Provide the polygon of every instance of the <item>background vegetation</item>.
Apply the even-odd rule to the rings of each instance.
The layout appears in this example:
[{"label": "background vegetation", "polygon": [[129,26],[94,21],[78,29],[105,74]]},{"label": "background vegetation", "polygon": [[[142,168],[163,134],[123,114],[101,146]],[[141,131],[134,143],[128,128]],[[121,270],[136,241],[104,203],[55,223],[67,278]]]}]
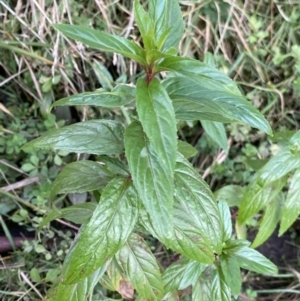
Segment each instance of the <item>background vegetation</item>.
[{"label": "background vegetation", "polygon": [[[137,65],[118,55],[110,56],[89,49],[83,45],[64,38],[50,26],[54,23],[67,23],[90,26],[111,33],[138,40],[132,13],[132,1],[47,0],[11,1],[0,1],[1,30],[0,51],[0,183],[1,190],[0,217],[3,237],[8,239],[16,250],[12,253],[2,253],[0,267],[0,300],[41,300],[59,273],[61,264],[77,228],[73,223],[59,219],[47,230],[43,230],[38,241],[36,231],[44,216],[54,204],[60,208],[72,203],[81,203],[94,197],[88,194],[63,195],[49,202],[50,185],[65,164],[83,158],[61,152],[48,152],[27,153],[19,149],[23,144],[50,129],[60,127],[64,124],[107,116],[121,121],[128,118],[129,110],[61,107],[49,113],[49,108],[54,100],[70,95],[103,87],[108,88],[116,82],[135,83],[136,76],[140,71]],[[218,145],[206,135],[200,123],[181,123],[179,131],[181,138],[194,145],[199,152],[191,161],[215,191],[228,184],[247,185],[257,169],[278,152],[281,145],[294,131],[299,129],[300,114],[299,107],[300,81],[300,33],[299,28],[300,6],[298,1],[253,1],[199,1],[181,1],[186,30],[180,45],[181,54],[212,63],[239,83],[240,88],[252,103],[266,116],[276,134],[271,138],[249,127],[235,124],[227,127],[229,153],[219,149]],[[298,226],[297,221],[286,235],[278,239],[276,233],[259,249],[281,267],[281,274],[275,278],[262,278],[251,273],[244,274],[244,292],[239,296],[240,300],[298,300],[300,292],[298,253]],[[164,267],[177,260],[176,254],[171,254],[154,241],[147,241]],[[246,236],[252,241],[261,215],[257,214],[245,227],[236,227],[237,235]],[[105,285],[96,289],[95,301],[121,298],[109,293]],[[28,239],[21,248],[16,248],[20,242],[13,238],[20,237],[22,232]],[[189,300],[188,291],[185,291],[181,300]],[[234,208],[231,215],[235,218],[237,212]]]}]

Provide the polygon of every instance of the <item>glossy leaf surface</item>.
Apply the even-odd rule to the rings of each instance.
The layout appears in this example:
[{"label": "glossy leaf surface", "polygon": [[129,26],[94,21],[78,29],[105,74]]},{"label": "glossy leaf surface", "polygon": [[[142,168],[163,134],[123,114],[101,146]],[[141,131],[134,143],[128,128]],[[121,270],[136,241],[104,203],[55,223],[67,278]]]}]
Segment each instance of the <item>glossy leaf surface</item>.
[{"label": "glossy leaf surface", "polygon": [[185,79],[193,83],[193,82],[198,84],[202,87],[206,87],[206,90],[213,91],[217,88],[216,91],[220,91],[227,92],[238,95],[241,95],[239,90],[234,82],[224,73],[213,67],[209,66],[204,63],[200,61],[185,57],[167,57],[160,63],[156,67],[155,71],[167,71],[174,72],[178,74],[184,75]]},{"label": "glossy leaf surface", "polygon": [[156,259],[142,237],[132,233],[128,240],[122,248],[117,254],[117,258],[120,264],[125,272],[127,277],[132,285],[143,298],[150,301],[161,300],[164,294],[164,288],[161,275]]},{"label": "glossy leaf surface", "polygon": [[100,202],[94,212],[90,220],[82,229],[79,236],[71,248],[64,265],[63,272],[64,283],[69,284],[75,283],[79,281],[90,274],[107,261],[120,249],[127,240],[137,220],[138,212],[137,206],[138,198],[135,190],[130,180],[122,178],[115,178],[105,188],[101,196]]},{"label": "glossy leaf surface", "polygon": [[[193,205],[183,205],[179,202],[180,198],[180,194],[177,200],[177,195],[175,198],[176,201],[174,205],[174,238],[171,243],[170,248],[183,255],[187,258],[198,261],[198,262],[212,264],[214,260],[213,249],[208,238],[203,233],[203,229],[199,228],[199,223],[191,217],[191,212],[189,211]],[[175,196],[177,193],[177,188],[175,188]]]},{"label": "glossy leaf surface", "polygon": [[155,25],[155,32],[156,44],[158,47],[158,49],[164,51],[172,47],[177,47],[181,38],[183,34],[184,26],[182,15],[178,1],[179,0],[154,0],[149,2],[149,14]]},{"label": "glossy leaf surface", "polygon": [[198,231],[202,234],[204,241],[209,241],[215,252],[220,254],[222,245],[222,229],[218,207],[211,191],[206,183],[186,159],[178,155],[175,172],[175,186],[176,184],[175,197],[180,203],[190,220]]},{"label": "glossy leaf surface", "polygon": [[235,252],[231,255],[234,256],[238,262],[240,267],[252,271],[263,274],[277,274],[278,270],[276,266],[269,260],[257,251],[249,247],[244,247],[246,248],[241,249],[236,252]]},{"label": "glossy leaf surface", "polygon": [[133,87],[125,85],[120,85],[117,89],[111,92],[108,92],[101,89],[90,92],[86,92],[79,94],[73,95],[59,100],[53,103],[52,107],[61,106],[74,106],[85,105],[105,107],[111,108],[112,107],[118,107],[123,106],[132,102],[135,98],[135,90]]},{"label": "glossy leaf surface", "polygon": [[173,202],[174,184],[169,171],[162,162],[150,144],[144,132],[140,123],[136,122],[132,122],[127,128],[125,132],[125,144],[126,156],[128,161],[129,167],[134,184],[145,207],[150,216],[154,228],[159,238],[163,240],[163,242],[168,241],[173,235]]},{"label": "glossy leaf surface", "polygon": [[223,301],[231,301],[231,292],[229,286],[227,285],[225,280],[224,277],[220,271],[213,279],[211,285],[211,296],[211,301],[216,301],[214,300]]},{"label": "glossy leaf surface", "polygon": [[94,161],[83,160],[68,164],[60,173],[56,178],[52,185],[51,196],[61,193],[77,192],[77,193],[96,190],[104,187],[114,176],[114,174],[108,170],[108,168]]},{"label": "glossy leaf surface", "polygon": [[290,185],[284,205],[283,214],[282,216],[280,228],[279,235],[282,235],[292,224],[297,218],[300,213],[300,202],[299,198],[300,194],[300,169],[297,169],[295,173],[292,178]]},{"label": "glossy leaf surface", "polygon": [[154,150],[162,161],[163,164],[167,169],[169,173],[167,176],[172,178],[174,170],[177,150],[176,120],[171,100],[163,87],[157,79],[153,79],[148,86],[144,79],[139,79],[137,83],[136,94],[136,101],[139,118],[142,124],[142,126]]},{"label": "glossy leaf surface", "polygon": [[207,267],[207,265],[194,261],[190,261],[186,266],[186,268],[184,272],[181,280],[179,286],[179,290],[181,290],[185,289],[189,286],[191,285],[195,285],[198,279],[202,273]]},{"label": "glossy leaf surface", "polygon": [[223,227],[223,241],[226,241],[230,239],[232,235],[232,227],[231,214],[230,209],[228,205],[225,201],[219,201],[218,203],[218,207],[220,212],[220,216]]},{"label": "glossy leaf surface", "polygon": [[227,153],[228,152],[228,148],[227,137],[224,125],[223,124],[219,122],[206,120],[202,120],[201,123],[204,129],[206,134],[221,148]]},{"label": "glossy leaf surface", "polygon": [[220,262],[221,266],[222,276],[223,279],[231,290],[231,291],[234,295],[238,295],[240,293],[241,289],[242,281],[239,264],[235,257],[232,255],[226,255],[224,254],[220,256]]},{"label": "glossy leaf surface", "polygon": [[123,141],[123,128],[121,124],[115,121],[103,120],[91,120],[70,125],[62,128],[49,131],[40,137],[24,145],[22,149],[30,151],[38,149],[57,150],[61,150],[78,153],[99,154],[118,154],[122,152],[124,148]]},{"label": "glossy leaf surface", "polygon": [[176,116],[178,119],[189,120],[208,120],[220,122],[242,122],[269,134],[273,133],[269,124],[258,110],[237,91],[229,89],[230,83],[222,85],[222,82],[217,81],[217,79],[210,79],[207,84],[205,75],[203,81],[196,82],[192,79],[181,77],[173,77],[169,78],[163,82],[165,88],[173,102]]},{"label": "glossy leaf surface", "polygon": [[186,267],[189,261],[187,259],[183,258],[182,259],[170,265],[164,272],[162,276],[163,278],[163,282],[165,286],[165,292],[172,292],[178,289],[182,278],[186,269]]},{"label": "glossy leaf surface", "polygon": [[83,26],[75,25],[57,24],[53,26],[62,33],[68,37],[76,40],[94,49],[97,49],[103,51],[118,53],[128,57],[144,65],[146,64],[145,59],[145,53],[143,49],[134,42],[119,36],[112,35],[107,33]]}]

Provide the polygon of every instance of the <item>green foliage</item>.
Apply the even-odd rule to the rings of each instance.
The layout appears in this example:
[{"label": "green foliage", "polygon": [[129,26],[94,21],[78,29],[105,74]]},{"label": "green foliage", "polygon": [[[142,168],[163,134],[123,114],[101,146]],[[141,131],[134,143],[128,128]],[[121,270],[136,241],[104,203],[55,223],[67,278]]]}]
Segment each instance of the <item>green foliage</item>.
[{"label": "green foliage", "polygon": [[[237,86],[227,75],[213,67],[197,60],[177,56],[177,47],[183,32],[182,14],[177,0],[150,1],[148,14],[137,0],[133,2],[135,18],[141,34],[144,48],[130,40],[78,25],[54,25],[61,33],[94,49],[124,55],[139,64],[146,73],[139,75],[135,88],[120,84],[113,88],[108,85],[108,90],[98,90],[75,95],[55,102],[53,106],[70,106],[87,105],[107,107],[121,107],[135,100],[136,108],[126,126],[122,122],[104,119],[81,122],[50,131],[25,145],[23,150],[52,149],[90,155],[106,155],[98,158],[101,163],[90,160],[83,160],[67,165],[53,183],[51,196],[61,193],[93,191],[99,201],[96,206],[75,205],[61,210],[54,209],[45,219],[41,226],[58,217],[74,220],[81,210],[86,208],[79,222],[83,224],[67,255],[58,281],[49,293],[50,300],[86,300],[98,281],[108,288],[118,291],[124,298],[135,289],[138,300],[162,300],[191,285],[193,289],[193,300],[231,300],[231,295],[238,295],[241,289],[240,267],[260,273],[277,273],[277,268],[268,259],[250,247],[247,241],[233,239],[230,209],[226,202],[221,199],[217,202],[210,188],[185,157],[193,156],[194,150],[187,143],[177,142],[177,123],[179,119],[184,121],[195,120],[201,122],[208,135],[226,151],[228,147],[223,122],[241,122],[272,135],[270,126],[264,117],[241,93]],[[286,181],[287,174],[296,168],[294,163],[299,160],[298,149],[299,142],[297,134],[291,138],[290,145],[266,164],[248,186],[241,202],[231,201],[240,206],[239,222],[243,223],[269,203],[270,208],[262,222],[262,229],[271,221],[273,227],[281,216],[280,206],[273,205]],[[138,232],[150,234],[167,247],[182,255],[182,260],[163,271],[144,239]],[[283,210],[288,215],[293,199],[293,195]],[[159,73],[167,71],[167,79],[160,80]],[[259,234],[255,244],[261,243],[266,237]],[[37,159],[32,159],[32,165],[24,165],[25,169],[30,170]],[[290,224],[290,220],[283,225],[283,230]],[[125,154],[128,166],[122,161]],[[235,188],[227,190],[234,193]]]}]

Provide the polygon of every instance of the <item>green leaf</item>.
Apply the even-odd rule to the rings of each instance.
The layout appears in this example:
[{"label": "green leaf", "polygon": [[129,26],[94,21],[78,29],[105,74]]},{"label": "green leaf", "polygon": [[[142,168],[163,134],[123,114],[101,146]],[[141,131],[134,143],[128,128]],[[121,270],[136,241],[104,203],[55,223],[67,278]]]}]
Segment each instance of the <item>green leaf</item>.
[{"label": "green leaf", "polygon": [[113,83],[114,81],[112,76],[105,66],[100,62],[98,60],[94,59],[92,63],[92,67],[95,74],[100,84],[103,89],[107,89],[111,90],[113,87]]},{"label": "green leaf", "polygon": [[211,299],[211,286],[210,279],[207,277],[203,277],[193,286],[192,291],[192,301],[215,301]]},{"label": "green leaf", "polygon": [[127,39],[90,28],[76,25],[56,24],[54,27],[68,37],[76,40],[92,48],[107,52],[111,52],[121,54],[134,60],[143,65],[146,65],[145,56],[145,52],[142,48],[132,41]]},{"label": "green leaf", "polygon": [[280,178],[280,179],[262,186],[259,179],[255,179],[250,183],[246,189],[243,200],[242,200],[239,211],[238,220],[239,224],[241,225],[247,221],[251,217],[258,212],[270,201],[275,198],[277,194],[281,191],[286,182],[286,178]]},{"label": "green leaf", "polygon": [[218,203],[218,207],[220,212],[221,221],[223,225],[223,241],[226,241],[230,239],[232,235],[232,228],[231,213],[228,205],[225,201],[221,201]]},{"label": "green leaf", "polygon": [[163,165],[167,168],[168,172],[167,176],[172,178],[173,176],[177,151],[177,138],[176,131],[177,133],[175,115],[171,100],[163,87],[157,79],[153,79],[148,86],[144,79],[140,79],[137,81],[136,96],[136,101],[138,114],[144,130],[154,150],[162,161]]},{"label": "green leaf", "polygon": [[294,169],[298,168],[300,159],[300,153],[298,154],[294,154],[287,148],[285,148],[282,150],[268,161],[268,163],[263,166],[259,173],[260,177],[259,178],[261,182],[268,183],[274,181],[284,176]]},{"label": "green leaf", "polygon": [[290,151],[294,154],[300,153],[300,131],[297,131],[291,138],[289,142],[289,147]]},{"label": "green leaf", "polygon": [[202,264],[198,262],[194,261],[190,261],[187,265],[179,285],[179,290],[183,290],[187,288],[187,287],[191,285],[195,285],[198,279],[202,273],[207,267],[207,265],[206,264]]},{"label": "green leaf", "polygon": [[211,301],[217,301],[215,300],[222,301],[231,301],[231,292],[229,286],[227,285],[223,275],[220,271],[218,274],[216,274],[212,281],[211,286]]},{"label": "green leaf", "polygon": [[96,90],[92,92],[86,92],[79,94],[70,96],[59,100],[53,103],[51,107],[60,106],[71,106],[86,105],[106,107],[110,108],[113,107],[118,107],[126,105],[133,101],[135,98],[135,90],[133,87],[125,85],[120,85],[111,92],[103,91],[102,89]]},{"label": "green leaf", "polygon": [[150,300],[157,301],[161,300],[164,294],[164,288],[160,271],[159,267],[157,263],[156,259],[142,237],[138,236],[139,235],[132,233],[128,240],[122,248],[117,254],[117,258],[120,264],[125,272],[127,277],[132,285],[142,297],[146,300]]},{"label": "green leaf", "polygon": [[199,83],[194,80],[195,75],[191,75],[192,79],[183,77],[171,77],[162,82],[173,102],[176,116],[178,119],[189,120],[208,120],[220,122],[241,122],[266,132],[266,133],[273,134],[269,124],[264,118],[262,114],[248,101],[241,95],[239,91],[234,89],[235,85],[231,90],[231,82],[226,83],[226,78],[222,81],[218,81],[217,78],[213,78],[214,74],[216,76],[212,71],[211,79],[204,76]]},{"label": "green leaf", "polygon": [[97,190],[106,186],[106,185],[115,175],[111,172],[104,166],[96,162],[85,160],[74,162],[66,165],[57,177],[52,185],[52,189],[51,194],[53,196],[60,193],[66,193],[75,192],[79,193],[89,191]]},{"label": "green leaf", "polygon": [[196,150],[193,146],[186,142],[181,140],[179,140],[177,141],[178,151],[186,158],[190,158],[194,156],[198,153],[197,148]]},{"label": "green leaf", "polygon": [[240,267],[248,270],[263,274],[277,274],[278,270],[276,266],[269,260],[257,251],[249,247],[245,247],[245,248],[239,250],[233,254],[233,255],[239,263]]},{"label": "green leaf", "polygon": [[293,223],[297,218],[300,213],[300,204],[299,200],[300,192],[300,169],[297,169],[291,180],[291,181],[284,205],[283,213],[280,226],[279,235],[282,235]]},{"label": "green leaf", "polygon": [[49,212],[48,214],[43,220],[40,224],[38,230],[39,231],[46,225],[53,220],[59,218],[63,218],[77,224],[82,224],[89,220],[93,213],[96,208],[96,204],[89,202],[87,203],[77,204],[61,209],[55,209]]},{"label": "green leaf", "polygon": [[234,295],[238,295],[240,293],[241,289],[242,281],[239,264],[236,258],[232,255],[226,255],[224,254],[220,256],[220,260],[222,275],[223,278],[226,283],[231,290]]},{"label": "green leaf", "polygon": [[236,185],[226,185],[228,186],[224,186],[218,190],[214,193],[216,199],[219,200],[225,200],[227,203],[229,207],[239,206],[244,196],[245,191],[245,187],[240,186]]},{"label": "green leaf", "polygon": [[169,171],[154,151],[145,134],[140,123],[136,122],[132,122],[127,128],[125,132],[125,144],[126,156],[128,160],[129,168],[134,184],[145,207],[150,216],[153,226],[159,238],[165,243],[173,237],[173,201],[174,183]]},{"label": "green leaf", "polygon": [[155,25],[155,30],[156,44],[159,50],[164,51],[172,47],[177,47],[180,41],[183,34],[184,29],[184,25],[181,10],[179,5],[178,0],[153,0],[149,2],[149,14]]},{"label": "green leaf", "polygon": [[134,8],[134,12],[135,20],[137,24],[142,37],[143,43],[146,51],[148,51],[155,48],[155,26],[152,20],[149,15],[145,11],[143,7],[139,2],[139,0],[134,0],[134,5],[133,3]]},{"label": "green leaf", "polygon": [[75,241],[70,250],[65,261],[63,269],[63,278],[65,284],[71,284],[79,281],[90,274],[112,257],[124,244],[130,235],[137,220],[138,214],[137,204],[139,200],[135,190],[130,181],[130,180],[122,178],[115,178],[109,183],[103,191],[100,201],[89,222],[83,226],[79,236]]},{"label": "green leaf", "polygon": [[283,207],[284,203],[284,198],[282,193],[279,193],[278,195],[267,204],[265,212],[260,223],[258,232],[252,244],[252,247],[255,248],[264,243],[272,234],[276,228],[277,224],[280,220],[282,216]]},{"label": "green leaf", "polygon": [[94,288],[98,282],[105,272],[107,268],[109,261],[101,267],[97,269],[94,273],[90,275],[78,283],[70,285],[66,285],[59,283],[56,289],[54,289],[49,293],[50,297],[50,301],[80,301],[87,300],[92,295]]},{"label": "green leaf", "polygon": [[224,247],[223,248],[222,252],[225,254],[231,254],[237,252],[237,251],[242,249],[246,247],[248,247],[252,244],[248,241],[243,239],[237,239],[233,240],[229,239],[231,240],[227,240]]},{"label": "green leaf", "polygon": [[205,240],[209,241],[214,250],[218,255],[221,251],[222,247],[222,229],[218,207],[212,193],[207,184],[190,164],[188,161],[181,156],[178,155],[175,172],[175,197],[182,206],[189,217],[190,221],[194,226],[202,235]]},{"label": "green leaf", "polygon": [[186,81],[188,80],[190,83],[197,84],[205,91],[221,91],[226,92],[237,95],[237,96],[241,95],[240,91],[234,81],[229,78],[226,74],[213,67],[209,66],[198,60],[193,59],[185,57],[167,57],[155,67],[154,72],[159,72],[164,71],[175,72],[175,74],[180,74],[184,76]]},{"label": "green leaf", "polygon": [[164,285],[165,285],[165,291],[166,293],[171,292],[178,290],[180,283],[186,269],[187,265],[189,262],[187,259],[183,258],[178,261],[170,265],[164,272],[162,276]]},{"label": "green leaf", "polygon": [[110,156],[100,156],[98,159],[107,166],[110,170],[112,172],[119,175],[127,177],[131,175],[130,174],[127,166],[121,161],[117,159],[109,157]]},{"label": "green leaf", "polygon": [[227,153],[228,153],[228,148],[227,137],[224,125],[222,123],[213,121],[206,120],[202,120],[201,123],[204,129],[206,134],[221,148]]},{"label": "green leaf", "polygon": [[[174,205],[174,238],[170,244],[170,248],[183,255],[187,258],[195,260],[199,262],[208,264],[212,264],[214,260],[214,251],[211,245],[209,240],[204,233],[203,229],[199,228],[199,223],[191,217],[191,213],[190,211],[195,204],[183,205],[179,203],[180,195],[177,196],[177,191],[181,189],[175,188],[176,201]],[[199,211],[193,213],[196,215]]]},{"label": "green leaf", "polygon": [[22,149],[29,151],[40,149],[48,149],[61,150],[78,153],[99,154],[118,154],[122,152],[124,148],[123,141],[123,128],[121,124],[115,121],[103,120],[92,120],[74,124],[72,125],[50,131],[44,134],[40,137],[24,145]]}]

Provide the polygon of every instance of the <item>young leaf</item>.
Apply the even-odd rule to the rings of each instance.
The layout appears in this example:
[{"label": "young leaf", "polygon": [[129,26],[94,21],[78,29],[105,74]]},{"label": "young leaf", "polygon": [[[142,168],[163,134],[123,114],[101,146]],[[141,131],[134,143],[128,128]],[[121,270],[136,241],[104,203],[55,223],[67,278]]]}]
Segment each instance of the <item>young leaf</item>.
[{"label": "young leaf", "polygon": [[59,283],[57,288],[49,292],[50,298],[48,301],[78,301],[87,300],[92,294],[94,288],[98,282],[105,272],[107,268],[109,261],[101,267],[97,269],[94,273],[82,280],[78,283],[70,285],[66,285]]},{"label": "young leaf", "polygon": [[226,133],[225,128],[223,124],[219,122],[204,120],[203,121],[202,119],[201,124],[204,129],[206,134],[221,148],[227,153],[228,153],[228,146]]},{"label": "young leaf", "polygon": [[61,193],[66,193],[75,192],[79,193],[83,192],[96,190],[105,187],[108,182],[114,177],[114,174],[107,169],[108,168],[96,162],[85,160],[81,160],[83,161],[74,162],[67,165],[60,173],[56,178],[52,185],[51,196]]},{"label": "young leaf", "polygon": [[132,285],[145,300],[150,300],[157,301],[161,300],[164,294],[164,288],[160,271],[156,259],[142,237],[141,237],[136,234],[132,233],[128,240],[122,248],[117,254],[117,258],[120,264],[125,272],[127,277]]},{"label": "young leaf", "polygon": [[242,281],[239,264],[235,257],[233,255],[229,255],[221,254],[220,259],[221,269],[222,275],[220,275],[231,290],[234,295],[238,295],[240,293],[241,289]]},{"label": "young leaf", "polygon": [[299,166],[300,154],[300,153],[293,154],[288,148],[285,148],[282,150],[268,161],[268,163],[264,165],[259,174],[260,174],[260,180],[264,182],[264,183],[268,183],[276,180],[284,176]]},{"label": "young leaf", "polygon": [[215,252],[219,254],[222,248],[222,229],[218,207],[211,191],[206,183],[186,159],[178,155],[175,172],[175,182],[176,186],[175,195],[189,217],[191,221],[206,240],[209,241]]},{"label": "young leaf", "polygon": [[158,50],[165,51],[172,47],[177,47],[183,34],[184,26],[182,15],[178,1],[179,0],[153,0],[149,2],[149,14],[155,25],[155,33],[156,43]]},{"label": "young leaf", "polygon": [[155,48],[155,31],[154,33],[155,26],[152,20],[149,15],[150,14],[147,14],[142,6],[139,2],[139,0],[134,0],[134,12],[135,20],[137,24],[142,37],[144,46],[146,51],[148,51]]},{"label": "young leaf", "polygon": [[165,243],[173,237],[173,201],[174,185],[172,177],[170,177],[170,172],[154,151],[145,134],[140,123],[136,122],[132,122],[127,128],[125,132],[125,146],[126,156],[128,160],[129,167],[134,184],[145,207],[150,216],[152,224],[160,240],[161,240]]},{"label": "young leaf", "polygon": [[300,192],[300,169],[297,169],[295,173],[292,178],[286,200],[284,204],[283,214],[281,220],[279,235],[281,235],[288,229],[289,229],[292,224],[297,218],[300,213],[300,204],[299,200]]},{"label": "young leaf", "polygon": [[169,78],[163,82],[165,88],[173,102],[174,107],[177,118],[187,120],[208,120],[220,122],[241,122],[270,134],[272,133],[270,126],[261,113],[248,101],[244,98],[238,90],[230,89],[230,82],[223,84],[216,79],[203,76],[199,82],[194,80],[195,76],[191,75],[192,79],[183,77],[173,77]]},{"label": "young leaf", "polygon": [[220,201],[218,204],[219,209],[220,213],[221,221],[223,225],[223,241],[225,242],[231,238],[232,234],[232,226],[231,215],[229,207],[225,201]]},{"label": "young leaf", "polygon": [[136,101],[139,118],[142,124],[142,126],[154,150],[157,154],[168,171],[168,175],[166,176],[173,178],[173,176],[177,151],[177,138],[176,131],[177,133],[175,115],[171,100],[163,87],[157,79],[153,79],[148,86],[144,79],[139,79],[137,83],[136,92]]},{"label": "young leaf", "polygon": [[196,150],[193,146],[186,142],[181,140],[179,140],[177,141],[178,151],[186,158],[190,158],[194,156],[198,153],[197,148]]},{"label": "young leaf", "polygon": [[114,107],[118,107],[126,105],[133,101],[135,98],[135,90],[133,87],[125,85],[121,85],[116,89],[111,92],[104,91],[100,89],[92,92],[86,92],[79,94],[70,96],[59,100],[53,103],[51,107],[62,106],[71,106],[86,105],[107,107],[109,108]]},{"label": "young leaf", "polygon": [[113,35],[87,27],[75,25],[57,24],[53,26],[62,33],[68,37],[76,40],[92,48],[107,52],[112,52],[116,53],[121,54],[134,60],[143,65],[146,65],[145,56],[145,52],[142,48],[132,41],[118,36]]},{"label": "young leaf", "polygon": [[282,215],[284,200],[283,195],[284,194],[280,193],[278,195],[267,204],[265,212],[260,223],[258,232],[252,244],[252,248],[256,248],[262,244],[271,236],[275,229]]},{"label": "young leaf", "polygon": [[249,247],[245,247],[232,254],[232,256],[234,256],[238,262],[240,267],[249,270],[259,273],[264,274],[275,274],[279,273],[277,268],[272,262],[257,251]]},{"label": "young leaf", "polygon": [[121,124],[115,121],[103,120],[92,120],[74,124],[58,129],[52,130],[44,134],[40,137],[24,145],[22,149],[29,151],[40,149],[48,149],[61,150],[78,153],[99,154],[118,154],[122,152],[124,148],[123,141],[123,128]]},{"label": "young leaf", "polygon": [[77,224],[82,224],[89,220],[93,213],[96,208],[96,204],[89,202],[87,203],[77,204],[61,209],[56,209],[50,212],[43,220],[40,224],[38,230],[39,231],[46,225],[53,220],[57,218],[63,218]]},{"label": "young leaf", "polygon": [[247,221],[251,217],[264,207],[268,202],[275,198],[277,194],[281,191],[286,182],[286,178],[281,178],[281,179],[267,184],[263,186],[260,185],[259,179],[254,179],[252,183],[250,183],[246,189],[243,200],[242,200],[239,211],[238,220],[239,224],[241,225]]},{"label": "young leaf", "polygon": [[79,281],[90,274],[108,260],[121,248],[128,238],[137,220],[138,214],[137,204],[139,200],[135,190],[131,183],[128,179],[120,178],[115,178],[107,185],[103,192],[99,203],[90,220],[82,229],[78,238],[68,254],[63,269],[64,284],[71,284]]},{"label": "young leaf", "polygon": [[186,268],[181,279],[178,290],[183,290],[187,288],[187,287],[191,285],[195,285],[198,279],[202,273],[207,267],[207,265],[206,264],[202,264],[198,262],[194,261],[190,261],[186,266]]}]

